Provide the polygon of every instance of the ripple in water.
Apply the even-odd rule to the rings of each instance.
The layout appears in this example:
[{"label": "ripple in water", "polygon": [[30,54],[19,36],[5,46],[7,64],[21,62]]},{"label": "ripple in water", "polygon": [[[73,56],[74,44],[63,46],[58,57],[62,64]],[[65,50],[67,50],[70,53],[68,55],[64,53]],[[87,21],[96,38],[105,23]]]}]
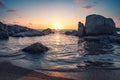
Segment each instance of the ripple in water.
[{"label": "ripple in water", "polygon": [[[3,61],[9,61],[13,64],[17,66],[37,70],[45,70],[66,71],[70,71],[70,70],[74,71],[78,71],[80,70],[87,66],[98,67],[106,67],[119,68],[120,66],[120,45],[114,43],[88,42],[85,41],[74,36],[68,36],[61,34],[53,34],[49,35],[40,37],[32,37],[16,38],[12,38],[12,37],[7,41],[0,41],[0,60]],[[25,53],[21,51],[20,50],[29,45],[36,42],[40,42],[49,47],[50,49],[49,51],[44,54],[34,54],[36,55]],[[81,69],[79,69],[80,67]],[[98,63],[100,64],[97,64]],[[25,64],[27,65],[24,65]]]}]

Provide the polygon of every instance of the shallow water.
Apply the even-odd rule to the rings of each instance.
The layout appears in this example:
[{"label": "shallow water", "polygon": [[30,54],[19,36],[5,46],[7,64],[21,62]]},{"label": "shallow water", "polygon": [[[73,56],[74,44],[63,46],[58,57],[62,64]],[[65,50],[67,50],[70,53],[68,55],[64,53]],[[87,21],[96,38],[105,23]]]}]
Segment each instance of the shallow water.
[{"label": "shallow water", "polygon": [[[11,63],[14,65],[39,71],[43,70],[46,71],[71,72],[79,72],[88,68],[83,68],[84,67],[86,67],[86,62],[103,62],[103,64],[105,65],[101,68],[105,67],[112,68],[120,68],[120,45],[115,43],[110,43],[102,42],[104,43],[94,42],[87,42],[77,38],[78,37],[73,36],[69,36],[57,33],[58,34],[53,34],[45,36],[39,37],[32,37],[16,38],[10,37],[10,39],[5,41],[0,41],[0,61],[6,61]],[[42,54],[31,54],[20,51],[25,47],[29,46],[29,45],[34,43],[39,41],[51,49],[47,52]],[[102,66],[98,65],[96,66],[96,64],[95,63],[91,63],[95,66],[94,67],[101,67]],[[55,72],[47,72],[51,74],[51,75],[55,73]],[[68,75],[68,73],[67,73],[63,73],[61,74]],[[104,63],[112,63],[110,64],[104,64]],[[58,74],[58,75],[60,74],[56,72]],[[70,74],[74,75],[72,73]],[[95,55],[98,54],[100,55]],[[80,67],[82,66],[82,68]]]}]

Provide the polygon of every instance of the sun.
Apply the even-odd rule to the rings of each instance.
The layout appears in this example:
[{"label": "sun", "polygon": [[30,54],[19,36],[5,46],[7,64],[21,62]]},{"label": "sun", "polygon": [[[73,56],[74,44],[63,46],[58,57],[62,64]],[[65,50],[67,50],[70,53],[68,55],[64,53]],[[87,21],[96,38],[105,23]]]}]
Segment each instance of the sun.
[{"label": "sun", "polygon": [[54,28],[57,30],[61,29],[63,27],[59,24],[54,24]]}]

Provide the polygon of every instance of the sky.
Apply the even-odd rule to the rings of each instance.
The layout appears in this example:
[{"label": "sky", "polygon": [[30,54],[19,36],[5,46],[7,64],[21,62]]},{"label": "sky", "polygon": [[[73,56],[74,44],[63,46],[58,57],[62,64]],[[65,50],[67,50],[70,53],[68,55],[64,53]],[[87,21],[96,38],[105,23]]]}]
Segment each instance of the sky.
[{"label": "sky", "polygon": [[108,18],[113,18],[113,19],[115,22],[117,27],[120,27],[120,0],[0,0],[0,21],[9,24],[16,24],[25,26],[36,29],[54,28],[55,28],[57,24],[57,28],[58,27],[62,29],[77,29],[78,22],[80,21],[84,23],[85,23],[86,16],[93,14],[97,14],[102,15]]}]

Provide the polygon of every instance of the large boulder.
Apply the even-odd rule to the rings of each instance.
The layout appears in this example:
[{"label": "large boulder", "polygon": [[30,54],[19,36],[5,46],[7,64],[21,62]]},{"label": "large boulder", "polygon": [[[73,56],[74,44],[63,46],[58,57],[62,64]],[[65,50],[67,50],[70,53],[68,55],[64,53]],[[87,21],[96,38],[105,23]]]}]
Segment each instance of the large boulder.
[{"label": "large boulder", "polygon": [[6,25],[1,22],[0,23],[0,39],[8,39],[9,35],[8,34]]},{"label": "large boulder", "polygon": [[85,28],[83,24],[84,23],[79,22],[78,25],[78,36],[81,37],[85,35]]},{"label": "large boulder", "polygon": [[114,21],[110,18],[105,18],[104,16],[98,15],[92,14],[94,15],[89,15],[86,17],[86,21],[85,26],[86,35],[103,35],[101,34],[106,35],[111,35],[116,34],[116,30]]},{"label": "large boulder", "polygon": [[39,53],[44,52],[49,50],[49,48],[40,43],[36,42],[38,43],[35,43],[23,49],[22,50],[22,51],[30,53]]}]

